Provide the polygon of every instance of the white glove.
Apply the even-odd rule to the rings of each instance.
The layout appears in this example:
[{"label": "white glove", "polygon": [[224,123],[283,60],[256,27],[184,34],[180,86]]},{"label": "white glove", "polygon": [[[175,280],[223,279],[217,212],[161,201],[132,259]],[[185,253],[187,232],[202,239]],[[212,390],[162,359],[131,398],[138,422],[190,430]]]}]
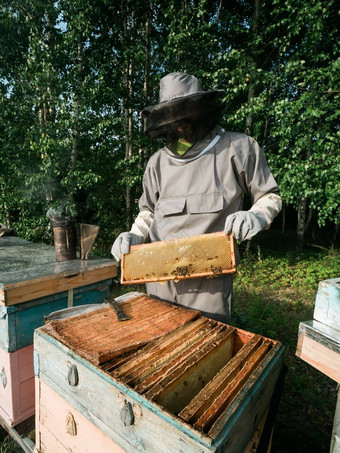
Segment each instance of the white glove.
[{"label": "white glove", "polygon": [[120,261],[122,253],[127,254],[130,250],[130,246],[142,244],[144,242],[144,238],[143,237],[133,233],[129,232],[124,232],[119,235],[116,239],[111,249],[111,253],[115,258],[118,261]]},{"label": "white glove", "polygon": [[249,211],[240,211],[228,216],[226,220],[224,229],[226,234],[232,232],[235,239],[243,241],[248,240],[264,229],[268,229],[273,221],[280,211],[282,207],[282,201],[279,195],[273,193],[269,193],[258,199]]},{"label": "white glove", "polygon": [[243,241],[251,238],[264,229],[268,226],[268,222],[262,214],[258,212],[254,213],[249,211],[240,211],[235,213],[228,216],[226,220],[224,230],[226,234],[232,233],[235,239]]}]

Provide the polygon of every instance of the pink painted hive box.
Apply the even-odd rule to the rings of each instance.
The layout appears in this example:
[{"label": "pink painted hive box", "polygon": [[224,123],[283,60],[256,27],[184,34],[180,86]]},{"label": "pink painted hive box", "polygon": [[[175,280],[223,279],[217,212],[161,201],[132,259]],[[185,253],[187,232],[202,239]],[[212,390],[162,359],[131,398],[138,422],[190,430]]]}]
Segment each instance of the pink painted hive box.
[{"label": "pink painted hive box", "polygon": [[34,415],[35,410],[34,397],[34,382],[33,359],[33,345],[30,345],[11,353],[7,353],[0,348],[0,374],[1,378],[0,387],[0,414],[9,426],[13,426]]}]

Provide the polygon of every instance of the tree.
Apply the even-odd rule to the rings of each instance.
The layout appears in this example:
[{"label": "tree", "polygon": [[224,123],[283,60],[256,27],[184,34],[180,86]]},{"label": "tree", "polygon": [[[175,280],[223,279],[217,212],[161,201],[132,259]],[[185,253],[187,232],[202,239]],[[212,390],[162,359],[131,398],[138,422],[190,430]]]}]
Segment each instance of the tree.
[{"label": "tree", "polygon": [[159,78],[172,71],[186,71],[198,77],[204,89],[224,88],[227,110],[221,125],[230,130],[246,131],[256,138],[263,148],[279,184],[285,205],[295,209],[297,232],[300,242],[304,241],[309,226],[317,221],[321,228],[327,222],[339,223],[339,155],[337,151],[338,126],[339,68],[335,0],[326,2],[248,0],[223,2],[219,0],[171,0],[167,2],[120,0],[109,2],[105,0],[58,0],[4,0],[0,20],[0,48],[3,57],[0,69],[1,122],[0,151],[0,222],[14,226],[19,235],[40,240],[50,239],[46,214],[48,207],[60,205],[79,220],[99,224],[103,235],[113,239],[123,229],[129,228],[137,211],[143,173],[148,157],[163,143],[151,142],[144,134],[144,123],[138,114],[144,106],[158,103]]},{"label": "tree", "polygon": [[286,20],[284,24],[286,29],[282,39],[278,58],[272,109],[271,143],[277,143],[278,154],[270,159],[276,171],[284,200],[295,207],[298,213],[297,232],[298,240],[302,246],[313,215],[315,216],[319,226],[324,226],[326,221],[339,222],[339,170],[340,162],[337,148],[339,111],[336,107],[340,92],[335,88],[339,86],[339,62],[336,58],[337,54],[337,34],[333,22],[336,12],[335,2],[331,1],[325,5],[321,2],[301,2],[288,2],[287,8],[293,20]]}]

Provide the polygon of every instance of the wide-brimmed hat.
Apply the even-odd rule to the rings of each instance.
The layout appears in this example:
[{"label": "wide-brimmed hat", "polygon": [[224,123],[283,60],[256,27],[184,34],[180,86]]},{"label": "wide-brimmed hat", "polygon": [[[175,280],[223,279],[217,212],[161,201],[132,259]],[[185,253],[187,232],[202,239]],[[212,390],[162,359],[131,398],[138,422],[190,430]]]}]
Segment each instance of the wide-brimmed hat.
[{"label": "wide-brimmed hat", "polygon": [[198,121],[205,117],[211,121],[213,117],[216,124],[226,107],[222,103],[222,99],[225,93],[224,90],[217,90],[203,91],[197,78],[192,75],[177,72],[166,75],[160,82],[160,90],[159,94],[160,100],[159,104],[147,107],[142,110],[141,115],[147,119],[146,128],[146,134],[152,138],[157,138],[166,137],[178,122],[188,119],[192,121]]}]

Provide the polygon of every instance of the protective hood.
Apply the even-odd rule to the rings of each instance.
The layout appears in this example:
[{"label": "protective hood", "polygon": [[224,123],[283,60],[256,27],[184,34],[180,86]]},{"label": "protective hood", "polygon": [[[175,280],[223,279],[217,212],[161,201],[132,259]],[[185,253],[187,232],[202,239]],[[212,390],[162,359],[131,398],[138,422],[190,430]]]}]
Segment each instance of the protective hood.
[{"label": "protective hood", "polygon": [[177,138],[177,130],[178,124],[184,121],[189,122],[195,134],[194,140],[199,140],[215,127],[224,111],[226,106],[222,104],[222,99],[224,95],[224,90],[219,90],[203,91],[197,78],[191,75],[182,73],[171,73],[164,77],[160,83],[160,103],[156,105],[147,107],[140,113],[147,120],[146,125],[146,133],[151,139],[160,138],[167,138],[168,142]]}]

